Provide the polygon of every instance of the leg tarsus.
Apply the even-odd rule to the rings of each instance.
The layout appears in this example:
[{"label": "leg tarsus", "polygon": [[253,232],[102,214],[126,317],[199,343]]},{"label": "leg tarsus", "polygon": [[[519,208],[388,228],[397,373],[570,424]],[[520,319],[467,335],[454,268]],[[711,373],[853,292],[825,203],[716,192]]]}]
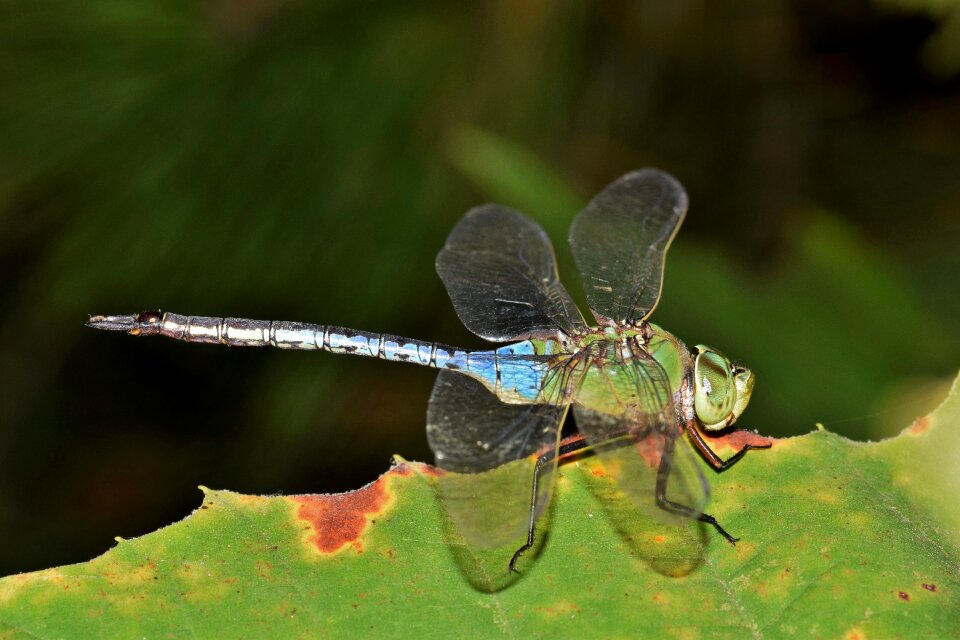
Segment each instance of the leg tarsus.
[{"label": "leg tarsus", "polygon": [[515,566],[523,554],[534,545],[535,537],[536,509],[537,505],[539,478],[539,474],[542,467],[549,459],[552,459],[555,454],[552,452],[538,457],[534,469],[531,494],[530,513],[528,528],[527,542],[515,551],[508,565],[509,573],[520,573]]},{"label": "leg tarsus", "polygon": [[533,546],[534,540],[534,530],[532,527],[528,533],[528,538],[527,542],[515,551],[508,565],[509,572],[515,574],[521,574],[515,567],[516,564],[522,555]]},{"label": "leg tarsus", "polygon": [[706,523],[714,527],[718,533],[720,533],[727,541],[733,545],[735,545],[739,538],[735,538],[724,529],[712,515],[706,514],[700,514],[699,521]]},{"label": "leg tarsus", "polygon": [[732,466],[742,458],[748,451],[755,450],[767,449],[771,447],[771,444],[759,445],[749,444],[745,444],[742,448],[732,456],[726,460],[722,460],[720,466],[715,468],[719,471],[724,471]]}]

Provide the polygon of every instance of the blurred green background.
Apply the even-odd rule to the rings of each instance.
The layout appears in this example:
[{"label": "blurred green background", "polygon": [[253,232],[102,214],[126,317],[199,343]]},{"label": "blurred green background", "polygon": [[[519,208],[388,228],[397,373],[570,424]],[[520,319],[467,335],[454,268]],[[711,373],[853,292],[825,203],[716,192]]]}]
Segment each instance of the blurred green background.
[{"label": "blurred green background", "polygon": [[0,2],[0,563],[0,575],[88,559],[110,547],[113,536],[141,535],[182,517],[199,504],[198,484],[259,494],[340,491],[361,486],[387,468],[391,454],[430,460],[422,427],[434,373],[412,367],[324,354],[218,348],[94,332],[82,326],[88,314],[161,308],[184,313],[312,321],[479,347],[458,321],[433,270],[434,255],[463,211],[490,199],[525,210],[545,227],[556,243],[563,278],[579,302],[584,298],[564,237],[581,204],[611,180],[636,167],[656,166],[674,173],[690,191],[691,211],[668,260],[664,298],[654,318],[690,343],[709,343],[756,369],[759,384],[742,424],[772,435],[803,434],[819,422],[852,438],[884,438],[933,407],[960,364],[960,251],[960,4],[948,0],[659,2],[391,2],[29,0]]}]

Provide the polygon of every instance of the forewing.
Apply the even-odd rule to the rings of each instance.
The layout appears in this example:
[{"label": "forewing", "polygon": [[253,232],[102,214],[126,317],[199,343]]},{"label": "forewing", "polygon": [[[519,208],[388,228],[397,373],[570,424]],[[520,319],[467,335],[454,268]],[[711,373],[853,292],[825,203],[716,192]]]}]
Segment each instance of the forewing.
[{"label": "forewing", "polygon": [[[449,472],[441,475],[437,480],[440,497],[455,528],[469,543],[481,548],[492,549],[525,538],[528,528],[536,454],[555,453],[561,427],[569,405],[561,403],[559,393],[551,399],[555,403],[512,404],[502,402],[481,383],[462,373],[442,369],[435,384],[428,409],[427,436],[439,467]],[[552,494],[557,458],[553,454],[540,471],[537,498],[537,513],[543,512]]]},{"label": "forewing", "polygon": [[[688,507],[696,513],[702,513],[709,496],[708,486],[681,432],[666,373],[658,362],[640,349],[629,350],[618,342],[596,344],[591,351],[573,409],[578,429],[597,453],[620,487],[642,511],[661,521],[676,522],[682,519],[658,507],[656,497],[658,473],[665,474],[665,495],[668,500]],[[621,350],[628,350],[626,358]]]},{"label": "forewing", "polygon": [[567,292],[559,281],[553,249],[548,237],[538,225],[519,213],[503,206],[488,204],[469,211],[453,229],[436,260],[436,267],[461,320],[468,329],[480,337],[497,342],[534,337],[562,330],[568,334],[580,333],[586,329],[583,318]]},{"label": "forewing", "polygon": [[609,325],[645,319],[654,309],[660,297],[666,252],[686,213],[688,200],[685,190],[675,178],[661,171],[647,168],[626,174],[602,190],[573,221],[568,238],[585,287],[587,300],[598,322]]}]

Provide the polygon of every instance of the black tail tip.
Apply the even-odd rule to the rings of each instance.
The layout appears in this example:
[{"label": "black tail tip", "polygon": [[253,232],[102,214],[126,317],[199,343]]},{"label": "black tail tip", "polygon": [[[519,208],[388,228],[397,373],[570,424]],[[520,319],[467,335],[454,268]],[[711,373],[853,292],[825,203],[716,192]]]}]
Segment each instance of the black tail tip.
[{"label": "black tail tip", "polygon": [[136,329],[138,324],[136,315],[103,316],[105,315],[91,315],[85,324],[89,327],[102,330],[125,331],[130,331]]}]

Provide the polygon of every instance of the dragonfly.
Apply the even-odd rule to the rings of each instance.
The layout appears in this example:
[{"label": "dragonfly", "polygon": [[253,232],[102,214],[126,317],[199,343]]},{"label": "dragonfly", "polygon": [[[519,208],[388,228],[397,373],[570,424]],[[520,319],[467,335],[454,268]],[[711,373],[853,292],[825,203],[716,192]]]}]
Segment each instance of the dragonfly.
[{"label": "dragonfly", "polygon": [[[730,428],[747,408],[756,380],[751,370],[706,345],[687,347],[679,338],[647,320],[660,300],[667,251],[686,214],[689,200],[682,184],[664,171],[648,168],[627,173],[603,189],[573,220],[568,237],[596,326],[590,326],[559,279],[553,246],[541,227],[517,211],[494,203],[473,208],[457,223],[436,259],[436,269],[462,322],[472,333],[494,344],[490,349],[470,350],[389,334],[307,323],[183,315],[155,310],[129,315],[93,315],[87,326],[141,336],[160,335],[189,342],[326,351],[415,364],[440,370],[428,404],[426,434],[438,468],[450,474],[442,498],[450,519],[469,543],[488,548],[527,536],[509,560],[511,574],[522,554],[534,546],[537,523],[551,499],[559,459],[581,449],[595,452],[615,472],[619,487],[638,508],[665,522],[698,520],[712,527],[731,544],[737,541],[706,509],[710,489],[693,453],[694,449],[719,472],[729,468],[749,450],[770,446],[747,443],[725,460],[708,445],[703,434]],[[476,499],[495,491],[496,514],[477,514]],[[571,409],[579,435],[561,440],[562,424]]]}]

